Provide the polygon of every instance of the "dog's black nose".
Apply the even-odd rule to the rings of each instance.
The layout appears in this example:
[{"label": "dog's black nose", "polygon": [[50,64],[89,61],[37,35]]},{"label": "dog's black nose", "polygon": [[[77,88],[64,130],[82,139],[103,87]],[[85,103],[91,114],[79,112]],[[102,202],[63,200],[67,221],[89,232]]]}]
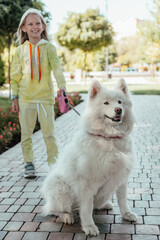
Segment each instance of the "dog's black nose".
[{"label": "dog's black nose", "polygon": [[115,112],[118,114],[121,114],[122,112],[122,108],[115,108]]}]

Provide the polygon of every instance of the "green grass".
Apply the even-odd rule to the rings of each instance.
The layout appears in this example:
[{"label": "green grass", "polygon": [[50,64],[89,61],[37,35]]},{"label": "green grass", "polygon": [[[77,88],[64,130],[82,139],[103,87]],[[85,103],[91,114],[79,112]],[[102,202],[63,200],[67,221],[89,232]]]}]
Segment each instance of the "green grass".
[{"label": "green grass", "polygon": [[149,84],[151,85],[145,84],[147,85],[129,85],[129,90],[133,93],[131,94],[148,95],[160,95],[160,84]]},{"label": "green grass", "polygon": [[132,90],[131,93],[137,95],[160,95],[160,90],[152,89],[144,89],[142,90]]},{"label": "green grass", "polygon": [[4,109],[2,110],[5,111],[7,110],[9,106],[12,106],[12,101],[9,99],[4,97],[0,97],[0,109]]},{"label": "green grass", "polygon": [[[136,84],[138,85],[128,85],[128,87],[132,94],[147,95],[160,95],[160,84],[150,84],[142,85]],[[77,92],[75,91],[82,93],[87,93],[89,88],[89,85],[87,84],[75,85],[77,84],[73,84],[71,85],[67,85],[67,92]],[[108,88],[114,87],[112,83],[108,85],[109,84],[102,83]]]}]

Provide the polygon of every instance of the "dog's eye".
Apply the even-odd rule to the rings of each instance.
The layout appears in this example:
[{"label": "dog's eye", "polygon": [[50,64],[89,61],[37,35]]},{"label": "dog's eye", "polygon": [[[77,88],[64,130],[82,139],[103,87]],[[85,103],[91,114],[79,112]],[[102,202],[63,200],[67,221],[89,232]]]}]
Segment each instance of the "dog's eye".
[{"label": "dog's eye", "polygon": [[119,99],[118,102],[120,105],[122,103]]},{"label": "dog's eye", "polygon": [[108,105],[110,103],[107,101],[103,104]]}]

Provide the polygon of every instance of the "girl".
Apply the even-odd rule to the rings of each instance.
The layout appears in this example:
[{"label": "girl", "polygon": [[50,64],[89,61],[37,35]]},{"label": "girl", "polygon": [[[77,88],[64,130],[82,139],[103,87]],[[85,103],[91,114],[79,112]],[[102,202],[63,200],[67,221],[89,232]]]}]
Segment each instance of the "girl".
[{"label": "girl", "polygon": [[54,93],[53,84],[51,76],[52,69],[59,89],[65,89],[65,80],[55,48],[48,40],[47,31],[47,27],[44,19],[39,11],[35,9],[28,9],[21,18],[17,33],[20,44],[17,48],[13,60],[11,70],[11,78],[12,98],[13,102],[12,107],[14,112],[19,112],[19,116],[21,128],[21,143],[25,166],[24,177],[28,178],[36,176],[35,169],[33,162],[32,135],[38,115],[43,135],[47,150],[47,159],[49,165],[55,162],[58,154],[58,150],[55,137],[54,128],[54,111],[53,107],[54,101]]}]

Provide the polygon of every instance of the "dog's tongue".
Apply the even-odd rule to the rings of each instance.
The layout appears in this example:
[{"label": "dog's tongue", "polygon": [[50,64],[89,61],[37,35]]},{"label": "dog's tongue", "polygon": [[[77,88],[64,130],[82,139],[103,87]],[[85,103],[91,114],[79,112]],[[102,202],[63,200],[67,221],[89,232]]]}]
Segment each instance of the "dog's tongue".
[{"label": "dog's tongue", "polygon": [[118,122],[119,121],[121,121],[121,117],[115,117],[114,120]]}]

